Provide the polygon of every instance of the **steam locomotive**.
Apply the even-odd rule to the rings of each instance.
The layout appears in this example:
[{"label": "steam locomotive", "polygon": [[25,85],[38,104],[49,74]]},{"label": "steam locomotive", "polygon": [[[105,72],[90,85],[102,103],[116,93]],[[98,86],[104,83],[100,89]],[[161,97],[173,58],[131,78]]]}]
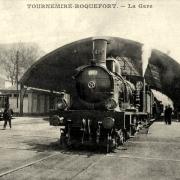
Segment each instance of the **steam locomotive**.
[{"label": "steam locomotive", "polygon": [[93,44],[92,52],[93,58],[91,59],[89,64],[78,67],[73,77],[75,84],[76,93],[67,92],[64,90],[60,93],[57,105],[57,110],[52,110],[50,116],[50,125],[61,126],[60,133],[61,131],[60,142],[65,145],[82,144],[100,146],[104,146],[109,153],[114,148],[123,143],[127,138],[135,133],[138,125],[138,121],[147,120],[147,112],[140,111],[140,105],[142,100],[143,84],[141,81],[136,84],[136,86],[121,75],[121,69],[118,60],[112,57],[106,57],[106,51],[109,41],[102,38],[95,38],[91,40]]}]

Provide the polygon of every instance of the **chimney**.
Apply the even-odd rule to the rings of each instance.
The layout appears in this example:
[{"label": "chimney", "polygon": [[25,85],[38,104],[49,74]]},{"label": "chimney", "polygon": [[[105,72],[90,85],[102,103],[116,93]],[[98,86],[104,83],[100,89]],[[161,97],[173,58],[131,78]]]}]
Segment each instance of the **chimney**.
[{"label": "chimney", "polygon": [[107,48],[108,40],[104,38],[94,38],[93,41],[93,60],[91,62],[92,64],[96,64],[106,67],[106,52]]}]

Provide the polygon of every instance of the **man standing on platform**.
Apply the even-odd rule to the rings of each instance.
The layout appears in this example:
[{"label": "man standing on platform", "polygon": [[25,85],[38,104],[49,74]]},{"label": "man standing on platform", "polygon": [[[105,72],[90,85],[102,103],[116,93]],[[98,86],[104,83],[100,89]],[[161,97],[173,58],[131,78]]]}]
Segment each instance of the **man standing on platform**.
[{"label": "man standing on platform", "polygon": [[8,121],[10,128],[12,127],[11,124],[11,120],[13,113],[12,109],[9,108],[9,104],[6,104],[5,107],[3,115],[4,123],[4,128],[3,128],[5,131],[7,124]]},{"label": "man standing on platform", "polygon": [[167,108],[165,111],[165,117],[167,120],[167,122],[170,126],[171,122],[172,110],[172,109],[169,104]]}]

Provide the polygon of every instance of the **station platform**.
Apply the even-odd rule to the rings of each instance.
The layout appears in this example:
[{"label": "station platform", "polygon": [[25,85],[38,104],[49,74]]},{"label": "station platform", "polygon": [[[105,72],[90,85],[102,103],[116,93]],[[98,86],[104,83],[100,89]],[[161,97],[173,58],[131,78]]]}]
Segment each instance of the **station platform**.
[{"label": "station platform", "polygon": [[93,179],[98,179],[109,180],[113,179],[126,180],[134,179],[132,180],[180,180],[180,122],[174,122],[173,121],[171,125],[167,125],[163,122],[155,122],[147,129],[143,129],[134,137],[128,140],[125,144],[114,152],[106,155],[107,158],[100,159],[100,162],[95,165],[91,168],[89,168],[88,172],[82,174],[75,179],[78,180],[90,179],[89,176]]},{"label": "station platform", "polygon": [[[58,145],[59,135],[59,128],[50,126],[49,125],[48,121],[41,118],[21,117],[13,120],[12,129],[0,130],[0,157],[1,161],[0,166],[0,179],[5,180],[14,179],[12,180],[38,179],[71,180],[123,180],[180,180],[180,122],[174,122],[170,125],[165,125],[164,122],[155,122],[147,129],[142,129],[135,137],[131,138],[122,146],[118,147],[113,153],[107,154],[86,150],[64,150]],[[1,128],[4,123],[1,122]]]},{"label": "station platform", "polygon": [[172,141],[176,139],[176,138],[180,138],[180,122],[174,121],[173,121],[171,125],[167,125],[163,122],[162,121],[160,122],[154,122],[154,123],[149,129],[149,138],[153,137],[160,138],[171,138],[169,139],[173,138],[173,140]]},{"label": "station platform", "polygon": [[[133,138],[128,141],[125,145],[125,150],[119,154],[118,152],[111,156],[122,162],[124,168],[120,168],[118,178],[122,179],[152,180],[180,180],[180,122],[174,122],[170,125],[166,125],[163,121],[159,122],[155,122],[151,125],[147,131],[143,129]],[[124,170],[126,167],[126,171]]]}]

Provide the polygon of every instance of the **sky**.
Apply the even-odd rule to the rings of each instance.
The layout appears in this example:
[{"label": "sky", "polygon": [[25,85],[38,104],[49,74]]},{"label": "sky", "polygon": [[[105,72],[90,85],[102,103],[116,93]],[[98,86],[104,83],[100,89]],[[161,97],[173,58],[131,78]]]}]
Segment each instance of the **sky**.
[{"label": "sky", "polygon": [[[41,49],[48,53],[49,52],[68,43],[81,39],[93,36],[110,36],[119,37],[132,40],[137,41],[146,45],[146,47],[158,49],[165,53],[169,53],[170,56],[180,63],[180,0],[101,0],[12,0],[0,0],[0,20],[1,24],[0,27],[0,43],[29,42],[37,43]],[[83,3],[90,4],[94,3],[111,4],[116,3],[118,8],[104,9],[84,9],[80,8],[62,9],[45,9],[27,8],[27,4],[48,4],[50,3],[60,3],[58,4],[71,3],[74,5],[76,3]],[[148,4],[154,6],[151,8],[138,8],[138,4]],[[135,4],[136,8],[128,8],[128,4]]]}]

